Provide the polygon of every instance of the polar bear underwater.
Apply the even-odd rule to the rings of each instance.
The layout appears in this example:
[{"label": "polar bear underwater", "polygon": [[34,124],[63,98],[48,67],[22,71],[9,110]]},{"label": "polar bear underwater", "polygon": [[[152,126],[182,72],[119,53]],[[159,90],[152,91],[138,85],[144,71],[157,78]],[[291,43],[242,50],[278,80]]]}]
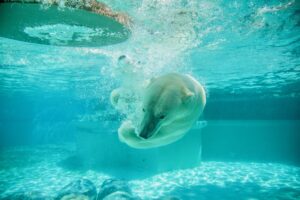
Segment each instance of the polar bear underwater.
[{"label": "polar bear underwater", "polygon": [[[162,146],[175,142],[184,136],[191,128],[203,112],[206,102],[206,97],[205,90],[199,82],[191,76],[174,73],[170,73],[156,78],[152,78],[150,82],[143,92],[142,99],[142,109],[143,113],[138,127],[134,127],[131,121],[124,121],[118,131],[119,140],[134,148],[144,149]],[[120,90],[116,89],[111,94],[111,101],[112,105],[117,105]]]}]

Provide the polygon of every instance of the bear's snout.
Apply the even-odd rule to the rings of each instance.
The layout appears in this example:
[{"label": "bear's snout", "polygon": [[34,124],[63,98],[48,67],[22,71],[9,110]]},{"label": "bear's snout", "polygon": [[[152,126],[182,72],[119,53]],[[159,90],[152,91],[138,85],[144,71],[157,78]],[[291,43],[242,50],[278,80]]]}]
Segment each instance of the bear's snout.
[{"label": "bear's snout", "polygon": [[142,138],[147,139],[151,137],[152,135],[153,137],[154,132],[156,129],[157,123],[157,119],[156,121],[155,117],[148,116],[146,115],[143,120],[141,126],[141,131],[139,135]]}]

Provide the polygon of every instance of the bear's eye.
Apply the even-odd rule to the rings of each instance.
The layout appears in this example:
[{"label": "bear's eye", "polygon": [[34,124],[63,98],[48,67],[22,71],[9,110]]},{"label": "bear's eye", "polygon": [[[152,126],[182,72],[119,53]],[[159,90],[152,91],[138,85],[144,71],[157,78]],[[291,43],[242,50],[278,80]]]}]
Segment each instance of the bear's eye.
[{"label": "bear's eye", "polygon": [[165,118],[165,115],[162,115],[158,118],[163,119]]}]

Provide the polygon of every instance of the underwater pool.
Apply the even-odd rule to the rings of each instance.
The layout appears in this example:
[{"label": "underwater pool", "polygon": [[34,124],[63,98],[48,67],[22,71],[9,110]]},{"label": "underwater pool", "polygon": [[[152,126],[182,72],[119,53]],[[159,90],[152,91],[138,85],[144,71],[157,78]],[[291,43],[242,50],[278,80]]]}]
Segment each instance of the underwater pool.
[{"label": "underwater pool", "polygon": [[[12,0],[0,1],[0,106],[0,199],[93,199],[198,200],[260,200],[264,199],[293,200],[300,199],[300,2],[296,0],[242,1],[212,0],[147,0],[127,1],[105,0],[67,0],[43,1],[29,0],[24,3]],[[191,75],[204,86],[207,98],[204,111],[198,120],[183,138],[169,145],[148,149],[135,149],[121,142],[118,137],[118,129],[124,120],[131,120],[136,127],[141,122],[141,96],[147,80],[172,72]],[[115,88],[122,88],[126,95],[117,111],[111,104],[110,95]]]}]

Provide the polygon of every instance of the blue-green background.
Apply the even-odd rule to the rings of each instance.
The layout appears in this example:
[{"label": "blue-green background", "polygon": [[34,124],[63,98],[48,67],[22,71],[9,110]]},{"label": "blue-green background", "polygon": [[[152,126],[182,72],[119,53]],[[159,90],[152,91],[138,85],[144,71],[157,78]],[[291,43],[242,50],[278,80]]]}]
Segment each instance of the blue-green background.
[{"label": "blue-green background", "polygon": [[[267,162],[271,161],[300,165],[299,145],[300,115],[300,61],[299,56],[300,46],[300,10],[298,1],[212,1],[222,12],[222,16],[216,12],[215,18],[209,21],[201,16],[194,19],[198,23],[193,27],[199,35],[209,28],[213,30],[201,38],[201,42],[195,47],[188,49],[184,68],[177,71],[191,73],[205,85],[208,95],[206,108],[201,119],[207,120],[207,126],[203,131],[203,160],[239,160]],[[108,121],[121,121],[123,116],[119,116],[109,104],[109,92],[117,86],[118,82],[100,70],[112,68],[114,64],[111,57],[95,53],[88,53],[88,48],[79,48],[47,46],[0,38],[0,146],[74,142],[76,129],[73,122],[77,120],[78,115],[86,115],[100,111],[103,115],[102,119]],[[140,7],[141,3],[125,3],[121,5],[114,1],[109,4],[116,9],[129,12],[134,17],[134,9]],[[216,45],[216,48],[208,48],[218,40],[226,41]],[[182,1],[180,5],[184,9],[189,6],[187,2]],[[272,10],[259,15],[259,11],[265,8]],[[215,13],[214,7],[207,12]],[[216,31],[215,27],[221,27],[221,31]],[[126,47],[126,40],[122,45]]]}]

